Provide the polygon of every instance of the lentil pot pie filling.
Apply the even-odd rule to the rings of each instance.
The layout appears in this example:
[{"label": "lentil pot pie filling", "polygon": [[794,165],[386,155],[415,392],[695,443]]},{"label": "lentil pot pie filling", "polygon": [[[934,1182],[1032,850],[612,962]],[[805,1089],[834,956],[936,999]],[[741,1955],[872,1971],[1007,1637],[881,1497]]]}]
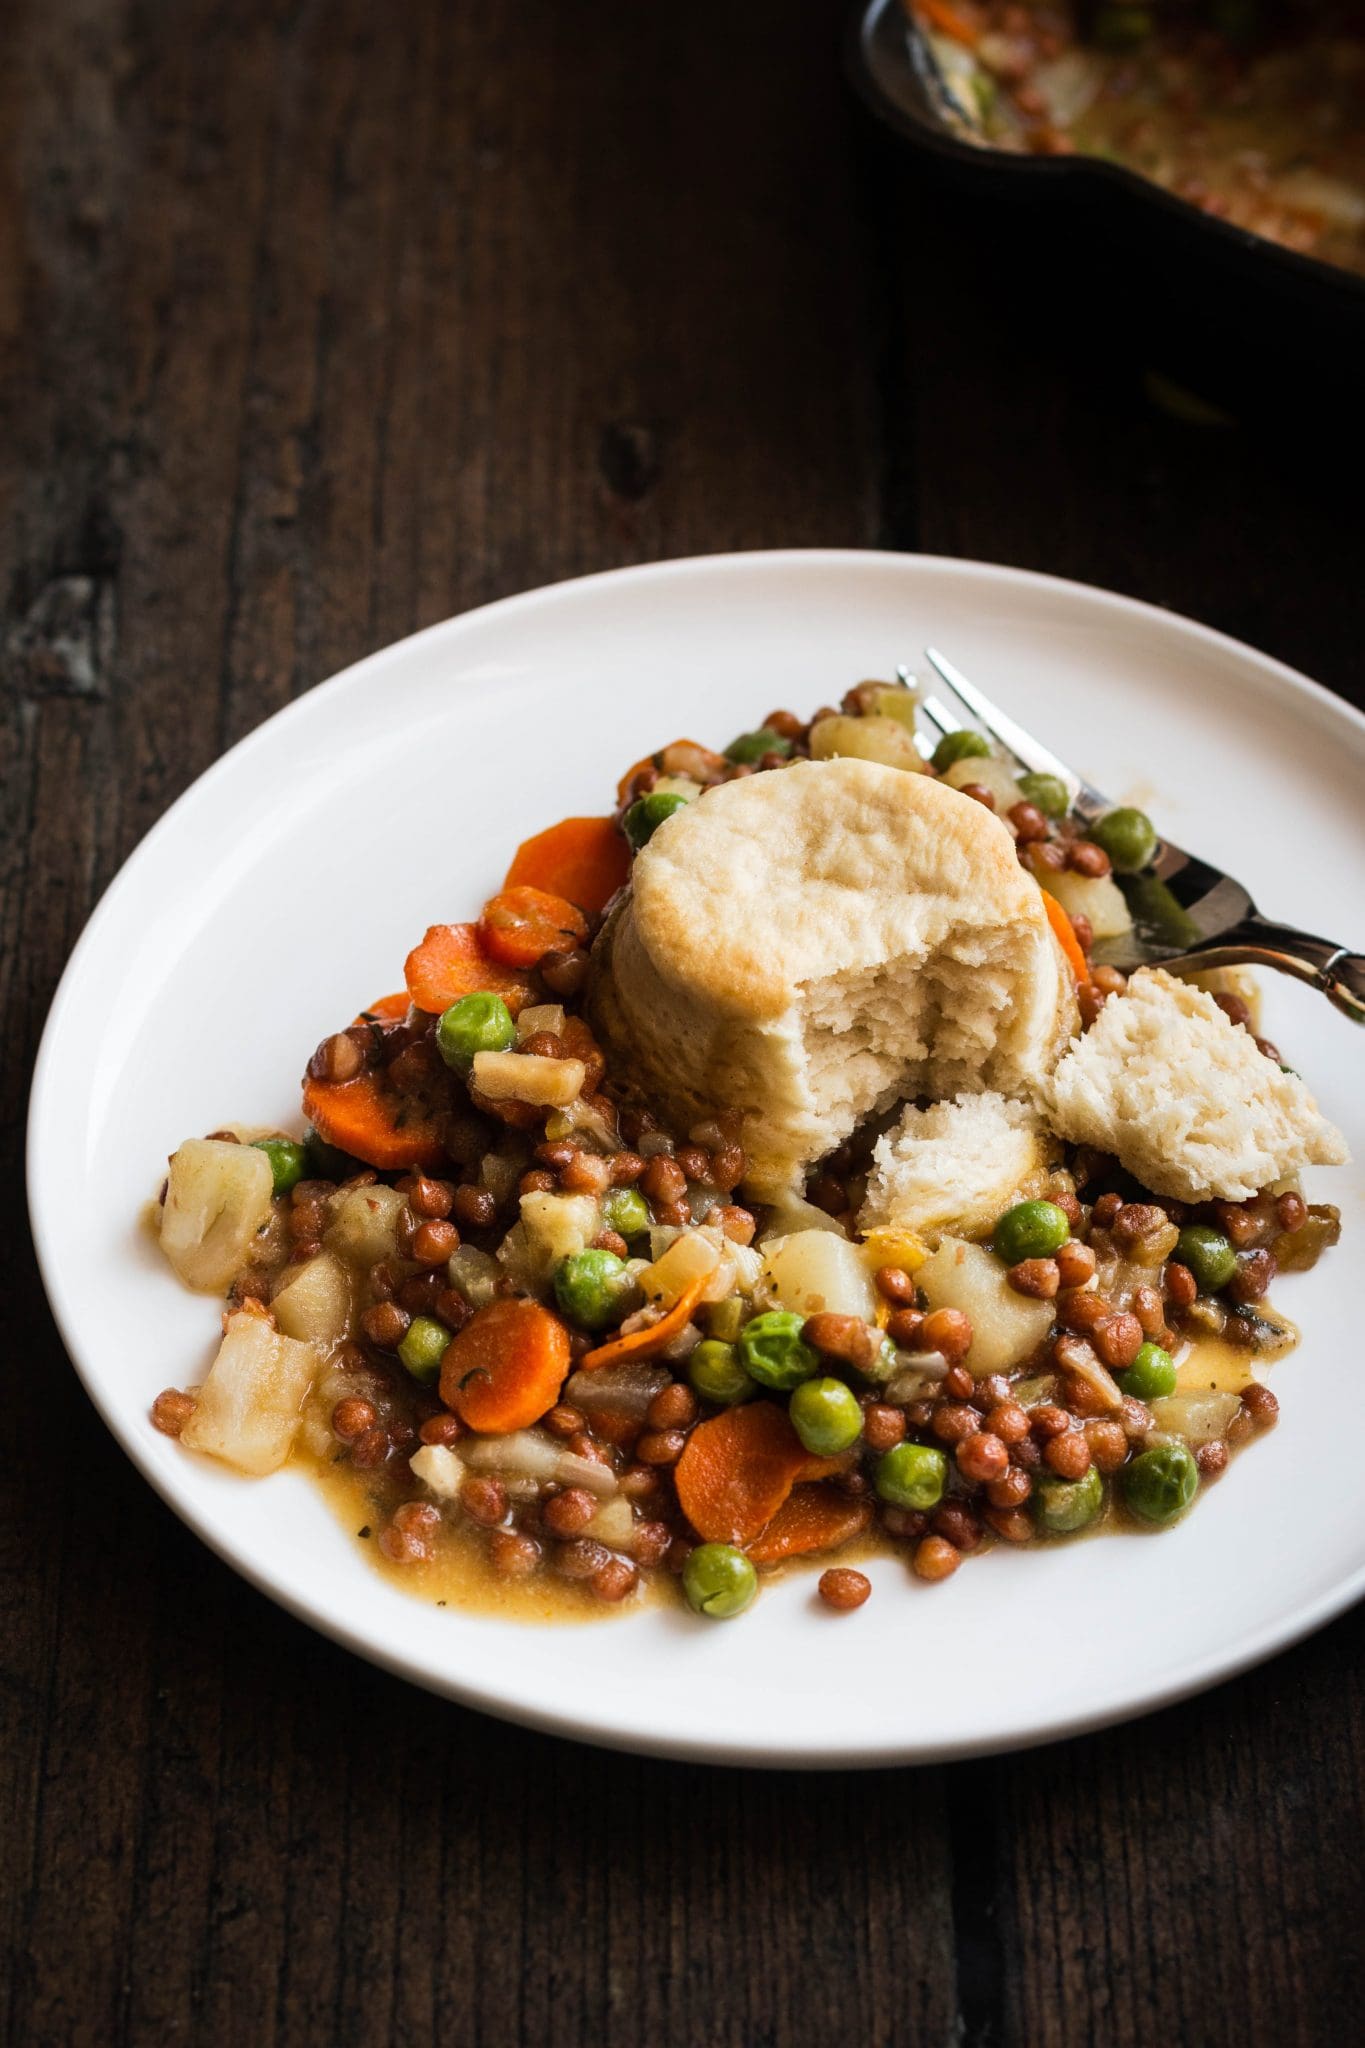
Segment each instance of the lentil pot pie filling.
[{"label": "lentil pot pie filling", "polygon": [[1126,979],[1096,953],[1130,918],[1116,875],[1141,873],[1156,843],[1149,820],[1125,806],[1083,831],[1052,778],[1016,774],[974,733],[951,733],[921,759],[911,686],[863,682],[808,721],[779,709],[721,753],[682,739],[626,770],[611,817],[567,819],[525,842],[476,922],[432,926],[405,961],[404,984],[319,1044],[303,1078],[301,1136],[236,1124],[185,1142],[172,1157],[154,1217],[162,1248],[185,1284],[225,1299],[222,1344],[201,1386],[161,1393],[151,1420],[186,1449],[256,1477],[296,1460],[317,1473],[381,1567],[420,1595],[544,1618],[630,1604],[655,1588],[715,1620],[742,1614],[766,1577],[795,1559],[819,1560],[818,1595],[836,1611],[866,1602],[868,1551],[892,1550],[929,1583],[997,1544],[1051,1543],[1105,1527],[1150,1533],[1176,1522],[1278,1412],[1262,1372],[1296,1337],[1266,1298],[1278,1272],[1308,1268],[1339,1235],[1337,1210],[1305,1201],[1300,1167],[1344,1159],[1342,1141],[1256,1024],[1254,988],[1234,971],[1188,983],[1148,970]]}]

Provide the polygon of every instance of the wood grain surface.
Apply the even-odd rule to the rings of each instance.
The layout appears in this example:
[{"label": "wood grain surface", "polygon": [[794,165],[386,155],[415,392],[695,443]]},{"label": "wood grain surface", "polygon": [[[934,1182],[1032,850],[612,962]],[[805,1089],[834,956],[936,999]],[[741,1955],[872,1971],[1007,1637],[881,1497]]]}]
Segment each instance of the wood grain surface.
[{"label": "wood grain surface", "polygon": [[[5,1347],[0,1896],[4,2040],[17,2044],[575,2044],[1012,2044],[1321,2044],[1353,2038],[1361,1967],[1365,1627],[1359,1611],[1249,1677],[1136,1725],[1009,1759],[854,1777],[742,1774],[616,1758],[504,1727],[410,1690],[316,1638],[243,1585],[158,1504],[102,1430],[63,1355],[33,1265],[22,1204],[21,1125],[32,1053],[65,954],[118,864],[168,804],[230,741],[338,667],[419,625],[550,578],[673,554],[782,544],[882,545],[976,555],[1107,583],[1241,634],[1362,701],[1361,512],[1287,432],[1196,427],[1153,407],[1121,337],[1080,347],[1019,262],[996,261],[866,133],[841,83],[839,5],[421,0],[13,0],[0,25],[0,827]],[[1040,1613],[1038,1654],[1064,1666],[1084,1643],[1084,1616]]]}]

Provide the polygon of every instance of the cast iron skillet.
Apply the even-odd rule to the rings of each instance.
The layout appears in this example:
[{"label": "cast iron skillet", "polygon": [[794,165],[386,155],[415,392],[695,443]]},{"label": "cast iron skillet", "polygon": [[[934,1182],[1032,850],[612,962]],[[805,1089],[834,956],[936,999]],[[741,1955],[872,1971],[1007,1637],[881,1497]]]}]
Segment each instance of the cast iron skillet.
[{"label": "cast iron skillet", "polygon": [[1203,213],[1133,170],[1089,156],[1036,157],[993,149],[965,139],[951,125],[932,55],[898,0],[862,0],[846,41],[847,67],[855,89],[880,122],[904,143],[940,194],[972,204],[987,254],[992,226],[1014,247],[1021,237],[1037,252],[1051,283],[1067,275],[1102,321],[1118,321],[1157,366],[1198,393],[1241,414],[1283,396],[1291,379],[1308,408],[1329,408],[1342,427],[1365,425],[1365,278],[1283,247]]}]

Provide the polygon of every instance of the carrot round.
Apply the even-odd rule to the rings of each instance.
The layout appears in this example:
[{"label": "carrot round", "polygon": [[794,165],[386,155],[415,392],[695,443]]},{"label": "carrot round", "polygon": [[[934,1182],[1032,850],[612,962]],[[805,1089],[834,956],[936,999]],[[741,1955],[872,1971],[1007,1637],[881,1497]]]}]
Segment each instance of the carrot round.
[{"label": "carrot round", "polygon": [[561,896],[532,886],[520,886],[500,891],[485,904],[478,926],[478,942],[487,956],[507,968],[532,968],[550,952],[567,951],[586,943],[589,928],[579,908]]},{"label": "carrot round", "polygon": [[675,1470],[676,1495],[689,1522],[703,1540],[750,1545],[775,1517],[807,1463],[807,1456],[783,1408],[761,1399],[723,1412],[693,1429]]},{"label": "carrot round", "polygon": [[525,885],[555,894],[590,914],[598,914],[626,880],[630,869],[630,848],[612,818],[568,818],[520,844],[504,881],[504,891]]},{"label": "carrot round", "polygon": [[440,1397],[473,1430],[486,1434],[504,1434],[532,1426],[555,1405],[571,1364],[569,1338],[564,1324],[541,1304],[517,1296],[497,1299],[476,1313],[447,1347],[441,1364]]},{"label": "carrot round", "polygon": [[618,1336],[585,1354],[579,1362],[581,1369],[590,1370],[627,1360],[640,1361],[655,1355],[686,1327],[704,1286],[704,1280],[698,1280],[680,1296],[659,1321],[625,1335]]},{"label": "carrot round", "polygon": [[951,0],[915,0],[916,10],[927,17],[930,23],[942,33],[965,47],[975,48],[981,40],[981,28],[968,10],[951,4]]},{"label": "carrot round", "polygon": [[[325,1142],[378,1169],[438,1168],[447,1163],[439,1119],[389,1088],[382,1071],[367,1071],[346,1082],[330,1082],[306,1076],[303,1089],[303,1114]],[[382,997],[354,1020],[353,1028],[400,1018],[410,1006],[407,992]]]},{"label": "carrot round", "polygon": [[779,1509],[759,1537],[748,1545],[748,1555],[755,1564],[767,1565],[820,1551],[836,1549],[862,1533],[872,1520],[872,1509],[868,1502],[851,1499],[830,1485],[798,1485]]},{"label": "carrot round", "polygon": [[1070,917],[1060,902],[1045,889],[1041,893],[1049,923],[1065,955],[1078,985],[1088,983],[1091,979],[1089,965],[1075,933]]},{"label": "carrot round", "polygon": [[501,997],[514,1017],[530,998],[531,991],[525,980],[490,958],[481,944],[476,926],[468,924],[430,926],[421,943],[406,957],[405,972],[408,994],[418,1009],[438,1015],[465,996],[474,993],[491,993]]}]

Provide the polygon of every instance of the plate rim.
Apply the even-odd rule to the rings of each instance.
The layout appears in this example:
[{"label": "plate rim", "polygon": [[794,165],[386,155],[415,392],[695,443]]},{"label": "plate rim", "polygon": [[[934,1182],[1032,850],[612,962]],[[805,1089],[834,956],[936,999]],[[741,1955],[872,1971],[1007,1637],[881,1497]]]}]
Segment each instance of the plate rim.
[{"label": "plate rim", "polygon": [[1365,1562],[1299,1609],[1266,1624],[1232,1650],[1215,1650],[1149,1690],[1101,1700],[1076,1713],[1021,1727],[1005,1736],[990,1733],[942,1742],[899,1741],[841,1750],[652,1737],[650,1730],[587,1724],[571,1713],[506,1697],[468,1677],[444,1675],[350,1627],[343,1615],[308,1603],[264,1565],[220,1538],[192,1498],[185,1498],[103,1399],[98,1375],[87,1370],[73,1336],[45,1181],[43,1128],[55,1074],[57,1041],[96,928],[127,892],[184,805],[254,748],[270,744],[297,716],[316,715],[317,701],[356,688],[419,644],[453,636],[472,623],[533,610],[571,591],[684,578],[701,573],[784,572],[796,567],[842,574],[861,570],[920,571],[1064,596],[1179,633],[1257,670],[1277,689],[1307,699],[1365,736],[1365,712],[1279,658],[1170,608],[1072,578],[973,558],[881,549],[810,547],[722,551],[667,558],[558,579],[450,615],[371,652],[320,681],[261,721],[193,778],[129,852],[89,912],[53,992],[34,1061],[28,1106],[25,1153],[27,1204],[34,1254],[48,1304],[70,1364],[101,1420],[141,1478],[213,1554],[287,1613],[343,1648],[441,1698],[550,1735],[623,1752],[731,1767],[816,1770],[909,1766],[1012,1753],[1143,1717],[1237,1676],[1323,1627],[1365,1595]]}]

